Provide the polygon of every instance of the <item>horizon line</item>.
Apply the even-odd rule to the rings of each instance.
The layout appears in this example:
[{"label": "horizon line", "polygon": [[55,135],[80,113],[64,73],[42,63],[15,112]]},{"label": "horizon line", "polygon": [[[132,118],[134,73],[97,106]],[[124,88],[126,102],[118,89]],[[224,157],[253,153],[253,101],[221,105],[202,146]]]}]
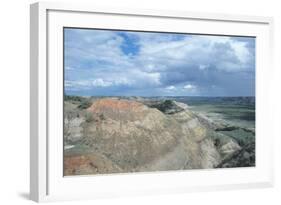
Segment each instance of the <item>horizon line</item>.
[{"label": "horizon line", "polygon": [[163,96],[165,95],[159,96],[155,96],[157,95],[153,96],[137,95],[76,95],[68,94],[64,94],[64,96],[70,96],[87,97],[255,97],[255,94],[254,96],[250,95],[245,95],[229,96],[197,96],[199,95],[191,96],[185,96],[181,95],[177,96]]}]

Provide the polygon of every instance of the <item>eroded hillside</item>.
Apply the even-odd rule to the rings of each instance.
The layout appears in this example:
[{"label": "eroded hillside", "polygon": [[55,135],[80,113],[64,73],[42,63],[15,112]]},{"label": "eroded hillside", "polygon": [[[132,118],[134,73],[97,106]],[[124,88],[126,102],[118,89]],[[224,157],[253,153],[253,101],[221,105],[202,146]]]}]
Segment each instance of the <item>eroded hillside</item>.
[{"label": "eroded hillside", "polygon": [[128,172],[149,171],[158,171],[226,167],[238,156],[241,158],[243,148],[239,145],[235,139],[224,134],[217,132],[216,129],[222,129],[224,125],[218,125],[207,118],[191,111],[186,104],[181,103],[169,100],[152,101],[137,99],[100,98],[81,100],[77,99],[66,99],[64,106],[64,117],[65,121],[64,140],[64,175],[98,174]]}]

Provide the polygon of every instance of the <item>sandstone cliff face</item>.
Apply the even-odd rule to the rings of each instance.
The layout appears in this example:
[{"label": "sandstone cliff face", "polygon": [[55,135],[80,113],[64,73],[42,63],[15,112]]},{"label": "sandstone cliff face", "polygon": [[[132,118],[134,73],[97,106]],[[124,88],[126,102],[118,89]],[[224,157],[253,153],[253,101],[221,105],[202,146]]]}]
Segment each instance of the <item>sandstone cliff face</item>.
[{"label": "sandstone cliff face", "polygon": [[[167,110],[161,105],[146,105],[142,103],[131,100],[107,98],[97,100],[88,108],[79,114],[79,120],[74,118],[65,120],[65,122],[70,122],[77,127],[69,130],[69,139],[79,140],[80,144],[87,147],[87,153],[79,152],[76,154],[69,154],[65,156],[65,175],[82,174],[110,173],[119,172],[154,171],[159,171],[189,169],[212,168],[216,167],[222,163],[222,161],[240,149],[239,145],[232,139],[226,136],[218,135],[212,128],[213,125],[206,120],[189,110],[185,104],[173,102],[168,102]],[[79,162],[80,159],[84,163]]]}]

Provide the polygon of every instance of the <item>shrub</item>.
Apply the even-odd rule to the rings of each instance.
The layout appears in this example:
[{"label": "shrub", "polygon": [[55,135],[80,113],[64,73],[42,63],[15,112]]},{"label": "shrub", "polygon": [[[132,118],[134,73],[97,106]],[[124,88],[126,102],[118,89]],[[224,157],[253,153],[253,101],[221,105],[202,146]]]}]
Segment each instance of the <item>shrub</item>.
[{"label": "shrub", "polygon": [[78,96],[75,96],[65,95],[64,98],[65,101],[71,101],[69,100],[73,101],[76,101],[81,102],[83,98]]},{"label": "shrub", "polygon": [[103,113],[99,115],[99,119],[101,120],[105,120],[106,119],[104,114]]},{"label": "shrub", "polygon": [[85,118],[86,122],[90,122],[94,120],[93,114],[88,112],[87,111]]},{"label": "shrub", "polygon": [[92,104],[92,102],[88,100],[84,101],[77,107],[80,109],[85,109],[89,108]]},{"label": "shrub", "polygon": [[156,108],[162,112],[164,112],[164,113],[168,110],[174,108],[175,106],[172,100],[165,100],[165,101],[158,104],[153,105],[150,107]]}]

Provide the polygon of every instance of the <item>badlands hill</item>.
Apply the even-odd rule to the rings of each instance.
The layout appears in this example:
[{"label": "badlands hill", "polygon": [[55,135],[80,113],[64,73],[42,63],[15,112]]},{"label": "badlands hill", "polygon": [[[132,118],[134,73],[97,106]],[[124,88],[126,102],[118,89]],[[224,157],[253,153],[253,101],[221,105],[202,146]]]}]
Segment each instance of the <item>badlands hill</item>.
[{"label": "badlands hill", "polygon": [[186,104],[176,102],[171,100],[153,101],[146,101],[139,99],[97,98],[99,99],[89,99],[82,103],[74,99],[67,99],[65,102],[65,111],[64,116],[65,120],[64,141],[65,146],[64,161],[64,175],[98,174],[128,172],[177,170],[211,168],[222,167],[243,166],[245,162],[244,157],[244,148],[239,145],[235,139],[216,131],[218,129],[222,129],[225,127],[216,124],[206,117],[193,112],[189,108]]}]

